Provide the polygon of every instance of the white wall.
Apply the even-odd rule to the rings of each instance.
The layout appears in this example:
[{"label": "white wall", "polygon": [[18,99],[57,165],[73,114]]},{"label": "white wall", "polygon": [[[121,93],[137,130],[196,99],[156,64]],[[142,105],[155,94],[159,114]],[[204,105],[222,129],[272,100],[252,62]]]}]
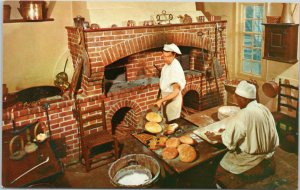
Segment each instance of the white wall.
[{"label": "white wall", "polygon": [[[3,84],[7,84],[9,92],[12,92],[33,86],[46,85],[53,85],[55,75],[63,70],[64,64],[66,59],[69,55],[67,36],[65,26],[69,26],[73,24],[71,15],[72,6],[71,2],[61,2],[57,1],[50,16],[55,21],[41,22],[31,22],[9,23],[3,23]],[[11,5],[12,8],[11,19],[22,18],[17,10],[19,6],[19,1],[9,1],[3,3]],[[69,62],[67,72],[70,78],[72,76],[73,70],[71,62]]]},{"label": "white wall", "polygon": [[[109,28],[112,24],[116,24],[118,26],[126,26],[128,20],[135,20],[137,25],[143,25],[143,21],[148,20],[156,20],[156,15],[162,13],[162,10],[165,10],[167,14],[173,14],[173,20],[170,22],[174,24],[180,22],[177,16],[181,15],[188,14],[193,18],[193,21],[196,21],[196,16],[201,16],[203,15],[201,11],[196,11],[195,3],[193,2],[136,2],[106,2],[88,1],[85,3],[73,3],[74,6],[73,15],[81,15],[85,17],[88,22],[97,24],[103,28]],[[84,11],[84,9],[88,9]]]}]

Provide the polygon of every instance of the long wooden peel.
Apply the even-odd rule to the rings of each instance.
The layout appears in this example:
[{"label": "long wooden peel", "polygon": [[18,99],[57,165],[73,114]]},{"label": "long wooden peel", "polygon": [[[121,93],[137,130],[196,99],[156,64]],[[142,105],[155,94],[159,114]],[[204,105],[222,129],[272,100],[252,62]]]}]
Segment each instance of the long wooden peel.
[{"label": "long wooden peel", "polygon": [[10,184],[13,184],[14,183],[22,177],[33,170],[42,165],[48,162],[49,161],[49,157],[47,157],[46,160],[39,164],[35,166],[23,173],[18,177],[11,182]]}]

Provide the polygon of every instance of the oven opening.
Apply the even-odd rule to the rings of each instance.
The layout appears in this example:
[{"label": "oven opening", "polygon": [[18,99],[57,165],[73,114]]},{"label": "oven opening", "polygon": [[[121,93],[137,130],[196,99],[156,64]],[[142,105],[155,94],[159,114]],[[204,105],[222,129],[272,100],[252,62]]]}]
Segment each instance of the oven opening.
[{"label": "oven opening", "polygon": [[189,91],[184,95],[183,100],[183,105],[186,107],[191,108],[195,110],[199,110],[200,108],[200,99],[199,94],[198,92],[194,90],[191,90]]},{"label": "oven opening", "polygon": [[128,107],[124,107],[115,112],[115,113],[112,118],[111,122],[112,126],[112,133],[118,137],[122,138],[129,134],[135,128],[133,127],[135,122],[134,119],[134,112],[132,108]]},{"label": "oven opening", "polygon": [[122,82],[126,82],[126,65],[128,62],[128,57],[123,58],[105,67],[104,76],[104,91],[106,95],[108,93],[113,84],[114,84]]}]

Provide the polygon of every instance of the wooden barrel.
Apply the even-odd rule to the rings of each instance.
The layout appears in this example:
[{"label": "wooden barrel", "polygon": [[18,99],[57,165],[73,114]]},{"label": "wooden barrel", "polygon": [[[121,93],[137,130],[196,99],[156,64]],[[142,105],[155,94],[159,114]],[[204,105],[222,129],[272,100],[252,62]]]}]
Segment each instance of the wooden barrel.
[{"label": "wooden barrel", "polygon": [[[125,156],[115,161],[110,167],[108,172],[110,180],[110,181],[113,185],[117,187],[132,188],[141,188],[148,187],[155,183],[159,178],[160,172],[160,168],[159,164],[153,157],[145,155],[146,154],[132,154]],[[143,167],[146,174],[147,174],[149,170],[151,173],[151,177],[150,179],[145,181],[145,183],[137,185],[126,185],[118,183],[118,179],[114,176],[118,175],[119,170],[120,171],[124,171],[124,169],[129,168],[133,169],[132,168],[135,167],[137,171],[142,169]]]}]

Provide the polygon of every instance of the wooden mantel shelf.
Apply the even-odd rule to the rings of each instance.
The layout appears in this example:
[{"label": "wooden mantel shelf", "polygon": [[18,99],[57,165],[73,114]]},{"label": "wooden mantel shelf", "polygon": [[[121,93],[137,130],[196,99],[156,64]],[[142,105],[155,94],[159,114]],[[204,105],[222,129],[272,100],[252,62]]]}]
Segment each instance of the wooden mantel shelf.
[{"label": "wooden mantel shelf", "polygon": [[24,22],[29,23],[38,22],[53,21],[54,21],[54,18],[46,18],[48,19],[40,20],[31,20],[17,19],[13,19],[2,23],[17,23]]}]

